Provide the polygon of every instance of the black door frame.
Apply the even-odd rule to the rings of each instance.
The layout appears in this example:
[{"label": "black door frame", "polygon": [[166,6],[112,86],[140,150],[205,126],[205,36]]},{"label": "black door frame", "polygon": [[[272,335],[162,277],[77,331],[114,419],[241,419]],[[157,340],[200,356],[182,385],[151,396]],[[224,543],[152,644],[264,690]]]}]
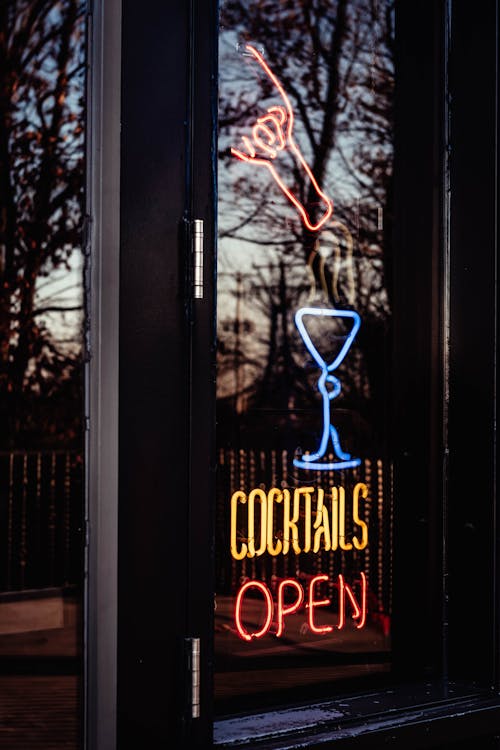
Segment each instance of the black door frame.
[{"label": "black door frame", "polygon": [[[121,145],[120,366],[118,616],[118,657],[117,732],[118,746],[156,747],[169,740],[177,747],[201,746],[210,732],[211,721],[207,647],[213,603],[211,576],[211,487],[214,469],[211,439],[213,414],[213,294],[215,185],[213,175],[214,74],[209,72],[215,58],[215,7],[214,3],[154,0],[144,3],[128,0],[123,1]],[[204,221],[205,273],[203,297],[194,297],[192,249],[194,220]],[[201,643],[202,672],[199,717],[193,702],[198,687],[190,664],[193,643]]]}]

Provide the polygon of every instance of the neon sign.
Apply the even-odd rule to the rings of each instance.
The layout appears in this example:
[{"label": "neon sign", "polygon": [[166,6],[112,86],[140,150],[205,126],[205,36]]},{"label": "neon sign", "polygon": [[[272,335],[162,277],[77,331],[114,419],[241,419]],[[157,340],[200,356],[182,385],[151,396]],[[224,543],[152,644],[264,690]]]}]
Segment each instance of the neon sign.
[{"label": "neon sign", "polygon": [[[262,56],[252,45],[247,44],[245,48],[255,59],[281,96],[285,106],[273,106],[268,109],[266,114],[258,118],[252,129],[252,140],[247,136],[241,137],[246,151],[231,147],[231,153],[239,159],[245,162],[266,167],[279,187],[285,195],[297,209],[306,227],[312,231],[318,231],[332,215],[333,209],[333,202],[320,188],[310,168],[295,141],[293,136],[294,114],[290,101],[283,87]],[[314,223],[305,207],[293,192],[289,189],[280,175],[275,165],[275,160],[279,153],[287,149],[294,158],[297,165],[303,172],[314,189],[319,201],[324,207],[323,213],[319,220]]]},{"label": "neon sign", "polygon": [[[243,640],[248,641],[260,638],[270,632],[280,638],[285,630],[285,618],[303,609],[307,590],[307,603],[305,607],[307,614],[307,623],[310,631],[319,635],[331,633],[334,629],[341,630],[346,626],[346,612],[349,605],[352,612],[352,620],[356,622],[356,629],[362,629],[366,623],[367,601],[367,576],[361,571],[359,582],[360,595],[358,601],[351,586],[347,584],[340,573],[337,577],[337,582],[332,584],[338,591],[338,620],[335,626],[327,623],[318,624],[316,609],[330,607],[332,601],[328,598],[317,599],[317,585],[329,583],[329,577],[324,574],[313,575],[306,584],[306,592],[300,582],[295,579],[284,579],[278,584],[276,603],[268,586],[261,581],[249,580],[242,585],[236,598],[234,619],[238,634]],[[245,599],[252,590],[262,593],[265,611],[264,622],[259,628],[250,631],[250,626],[244,624],[244,616],[243,611]],[[287,604],[286,595],[292,588],[296,598]]]},{"label": "neon sign", "polygon": [[[246,151],[231,147],[232,154],[242,161],[266,167],[282,191],[297,209],[306,227],[312,231],[318,231],[333,214],[333,202],[320,188],[311,170],[293,137],[294,114],[291,103],[281,83],[256,48],[248,43],[245,48],[266,74],[283,100],[285,106],[279,105],[269,107],[266,114],[258,118],[252,129],[252,139],[245,135],[241,137]],[[308,350],[320,367],[321,371],[317,386],[322,398],[323,427],[319,447],[315,453],[305,453],[293,461],[295,466],[302,469],[331,470],[354,468],[360,464],[360,458],[354,458],[342,449],[337,429],[330,422],[330,403],[341,391],[340,381],[332,373],[343,361],[360,327],[361,319],[356,311],[306,307],[297,311],[295,318],[296,325]],[[325,208],[322,216],[316,223],[312,223],[310,215],[294,193],[284,183],[275,166],[275,160],[278,154],[288,148],[294,156]],[[322,358],[304,322],[304,316],[328,316],[334,318],[350,319],[352,326],[339,352],[329,364]],[[324,461],[330,440],[334,451],[335,461]]]},{"label": "neon sign", "polygon": [[[353,489],[349,514],[346,505],[346,492],[343,486],[331,486],[326,501],[324,488],[298,487],[293,490],[272,488],[266,493],[262,488],[252,489],[248,494],[240,490],[233,493],[230,503],[231,515],[230,547],[231,555],[235,560],[258,557],[266,553],[273,556],[325,551],[364,549],[368,543],[368,525],[360,513],[360,502],[368,497],[368,489],[365,483],[357,483]],[[352,517],[352,530],[346,531],[346,517]]]},{"label": "neon sign", "polygon": [[[360,458],[352,458],[350,454],[342,450],[338,433],[335,427],[330,423],[330,402],[339,395],[341,388],[341,382],[331,373],[336,370],[345,357],[359,329],[361,321],[359,315],[354,311],[306,307],[298,310],[295,316],[296,325],[308,350],[321,369],[321,374],[318,381],[318,389],[322,397],[323,430],[320,443],[317,453],[303,454],[301,458],[294,459],[293,464],[299,468],[317,469],[322,470],[351,468],[360,465]],[[343,318],[352,322],[352,327],[339,351],[330,363],[325,362],[313,340],[304,320],[307,316]],[[330,439],[335,454],[338,460],[327,462],[320,461],[326,454]]]},{"label": "neon sign", "polygon": [[[368,486],[359,481],[353,488],[346,508],[346,489],[340,485],[331,486],[325,491],[322,487],[304,486],[293,489],[273,487],[267,491],[261,486],[247,492],[240,490],[233,492],[230,502],[230,553],[234,561],[253,560],[266,554],[272,557],[341,551],[355,553],[368,547],[368,524],[361,513],[360,502],[368,498]],[[280,637],[284,634],[286,619],[305,610],[308,631],[317,635],[325,635],[345,627],[348,610],[357,630],[366,625],[368,583],[365,573],[360,572],[355,591],[340,572],[334,580],[324,573],[308,576],[298,573],[298,578],[284,578],[273,587],[275,595],[264,581],[244,578],[235,598],[234,620],[238,636],[248,642],[270,634]],[[265,74],[281,99],[280,103],[269,107],[252,125],[250,135],[242,135],[242,148],[231,147],[231,152],[239,161],[266,168],[284,195],[296,209],[305,227],[313,233],[325,229],[333,213],[333,202],[320,187],[293,136],[295,117],[289,97],[277,77],[254,46],[247,44],[244,48]],[[315,453],[305,452],[292,461],[296,468],[310,470],[337,470],[358,467],[362,460],[343,450],[338,430],[331,422],[331,402],[341,393],[341,383],[334,373],[343,362],[355,339],[361,324],[361,317],[353,310],[314,307],[301,307],[295,314],[295,323],[306,348],[320,370],[317,387],[322,399],[322,428],[319,444]],[[318,201],[313,211],[308,209],[288,186],[280,173],[280,154],[288,153],[294,159],[296,172],[300,172]],[[338,337],[340,343],[329,358],[321,354],[320,322],[334,323],[335,319],[346,333]],[[352,266],[353,243],[351,233],[339,221],[330,221],[329,230],[340,228],[345,234],[350,269],[348,299],[351,305],[354,301],[354,278]],[[320,598],[319,589],[337,590],[336,624],[321,621],[332,608],[331,598]],[[317,240],[306,265],[315,285],[312,264],[320,244]],[[336,271],[332,278],[332,299],[339,301]],[[323,290],[327,292],[322,261],[320,257],[320,273]],[[340,258],[340,244],[335,237],[335,252]],[[333,449],[333,460],[326,454]],[[319,205],[321,216],[315,219]]]}]

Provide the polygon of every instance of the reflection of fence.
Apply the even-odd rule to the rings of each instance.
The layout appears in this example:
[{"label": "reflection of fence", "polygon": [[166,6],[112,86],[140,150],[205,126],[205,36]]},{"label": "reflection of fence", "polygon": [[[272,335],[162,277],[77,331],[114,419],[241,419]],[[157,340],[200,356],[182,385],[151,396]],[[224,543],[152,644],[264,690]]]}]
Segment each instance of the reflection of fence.
[{"label": "reflection of fence", "polygon": [[10,591],[51,587],[79,583],[82,575],[83,471],[83,461],[80,453],[65,451],[30,452],[0,452],[0,591]]},{"label": "reflection of fence", "polygon": [[[354,581],[361,570],[367,575],[371,611],[388,614],[391,610],[391,549],[392,511],[390,474],[381,459],[365,459],[359,467],[338,471],[297,470],[291,461],[293,457],[284,450],[220,449],[218,456],[217,506],[216,517],[216,574],[219,593],[233,595],[245,577],[260,579],[272,586],[273,582],[284,577],[297,577],[326,572],[332,581],[339,572]],[[347,537],[360,531],[353,520],[351,498],[354,485],[359,482],[366,484],[369,494],[360,504],[360,516],[368,526],[368,545],[363,549],[341,549],[341,545],[334,551],[319,550],[317,554],[307,553],[270,556],[269,553],[236,561],[229,552],[230,514],[230,498],[235,489],[247,493],[254,488],[291,488],[309,485],[324,488],[326,504],[333,486],[345,488],[346,497],[344,523]],[[245,521],[245,509],[241,506],[237,533],[239,539],[245,541],[246,528],[241,528]],[[276,519],[275,530],[280,528],[279,509],[273,508]],[[257,511],[255,537],[259,537],[259,511]]]}]

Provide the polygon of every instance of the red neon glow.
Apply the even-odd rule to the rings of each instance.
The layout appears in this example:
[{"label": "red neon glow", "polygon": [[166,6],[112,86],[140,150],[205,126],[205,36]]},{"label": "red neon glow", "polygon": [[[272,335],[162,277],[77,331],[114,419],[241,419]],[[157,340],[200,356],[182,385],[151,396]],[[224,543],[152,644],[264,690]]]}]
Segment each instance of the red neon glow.
[{"label": "red neon glow", "polygon": [[338,575],[339,601],[339,621],[337,627],[340,631],[345,625],[345,598],[347,594],[353,610],[352,618],[358,621],[355,628],[360,629],[365,625],[366,619],[366,595],[367,583],[365,574],[361,571],[360,575],[361,585],[361,607],[356,600],[352,588],[346,584],[342,575]]},{"label": "red neon glow", "polygon": [[[261,55],[254,47],[248,44],[245,49],[252,55],[274,85],[281,96],[285,106],[274,106],[269,108],[266,114],[258,118],[252,129],[253,142],[247,135],[242,137],[246,152],[241,151],[233,147],[230,152],[239,159],[246,162],[264,166],[268,168],[279,187],[285,195],[297,209],[306,227],[312,231],[318,231],[329,218],[333,211],[333,202],[320,188],[310,168],[295,142],[293,136],[294,114],[291,103],[283,87]],[[288,147],[296,159],[298,166],[303,170],[310,181],[319,199],[325,206],[324,213],[316,223],[312,223],[306,209],[297,197],[285,184],[281,178],[272,160],[276,158],[279,152],[283,151]],[[256,148],[264,153],[264,157],[258,156]]]},{"label": "red neon glow", "polygon": [[353,614],[353,618],[358,620],[356,627],[357,629],[361,629],[364,625],[366,621],[366,575],[362,572],[360,573],[361,585],[361,605],[359,606],[355,600],[353,592],[349,585],[345,584],[345,589],[353,606],[354,609],[358,611],[357,615]]},{"label": "red neon glow", "polygon": [[[273,612],[273,602],[271,593],[268,588],[263,582],[251,580],[242,585],[237,596],[235,608],[235,622],[238,633],[242,639],[248,641],[262,637],[268,631],[271,624]],[[250,588],[258,588],[264,595],[267,612],[265,622],[261,629],[250,634],[244,627],[241,621],[241,615],[242,603],[244,595]]]},{"label": "red neon glow", "polygon": [[[277,638],[281,636],[284,630],[284,617],[297,611],[301,605],[304,599],[304,592],[302,587],[298,581],[294,579],[285,579],[278,585],[278,626],[276,634]],[[296,600],[288,606],[285,605],[284,597],[285,589],[288,586],[296,589],[298,595]]]},{"label": "red neon glow", "polygon": [[[238,634],[242,639],[249,641],[260,638],[270,631],[273,622],[278,623],[275,633],[276,637],[282,637],[284,630],[284,617],[296,613],[299,609],[304,608],[305,590],[307,590],[307,601],[305,605],[310,632],[321,635],[331,632],[335,628],[331,625],[317,625],[314,621],[316,607],[330,607],[331,599],[315,599],[315,585],[322,582],[329,582],[329,577],[325,574],[319,574],[314,576],[305,576],[302,583],[295,579],[287,578],[280,581],[277,591],[277,601],[274,602],[270,589],[264,582],[255,580],[248,580],[240,588],[236,598],[235,609],[235,623]],[[339,595],[339,618],[336,627],[340,631],[345,625],[346,598],[352,610],[352,619],[356,621],[356,628],[361,629],[366,624],[367,604],[367,582],[366,575],[361,571],[360,576],[360,602],[356,599],[352,587],[345,582],[343,575],[339,574],[337,580],[337,584]],[[264,595],[265,621],[259,630],[251,631],[242,624],[242,613],[244,597],[251,588],[257,589]],[[290,604],[285,602],[286,588],[295,589],[296,597]]]},{"label": "red neon glow", "polygon": [[309,594],[308,613],[309,626],[312,632],[320,634],[331,632],[334,628],[330,625],[317,626],[314,622],[314,607],[327,606],[330,604],[330,599],[316,600],[314,598],[314,585],[322,581],[328,581],[328,576],[323,574],[312,577],[309,587]]}]

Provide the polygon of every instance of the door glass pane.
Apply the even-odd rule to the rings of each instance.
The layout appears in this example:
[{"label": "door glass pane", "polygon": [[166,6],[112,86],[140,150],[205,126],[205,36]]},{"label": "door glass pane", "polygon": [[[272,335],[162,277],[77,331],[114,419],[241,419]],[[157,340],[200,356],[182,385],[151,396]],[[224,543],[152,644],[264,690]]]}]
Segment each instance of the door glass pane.
[{"label": "door glass pane", "polygon": [[393,115],[393,12],[391,0],[223,0],[220,5],[219,62],[217,360],[217,479],[215,649],[215,697],[217,714],[330,695],[362,680],[380,680],[391,664],[391,460],[387,413],[390,390]]},{"label": "door glass pane", "polygon": [[0,7],[0,408],[2,428],[0,442],[0,746],[12,748],[47,747],[80,748],[81,721],[83,537],[82,524],[84,511],[83,466],[84,399],[83,394],[84,304],[82,223],[84,213],[85,155],[85,0],[3,0]]}]

